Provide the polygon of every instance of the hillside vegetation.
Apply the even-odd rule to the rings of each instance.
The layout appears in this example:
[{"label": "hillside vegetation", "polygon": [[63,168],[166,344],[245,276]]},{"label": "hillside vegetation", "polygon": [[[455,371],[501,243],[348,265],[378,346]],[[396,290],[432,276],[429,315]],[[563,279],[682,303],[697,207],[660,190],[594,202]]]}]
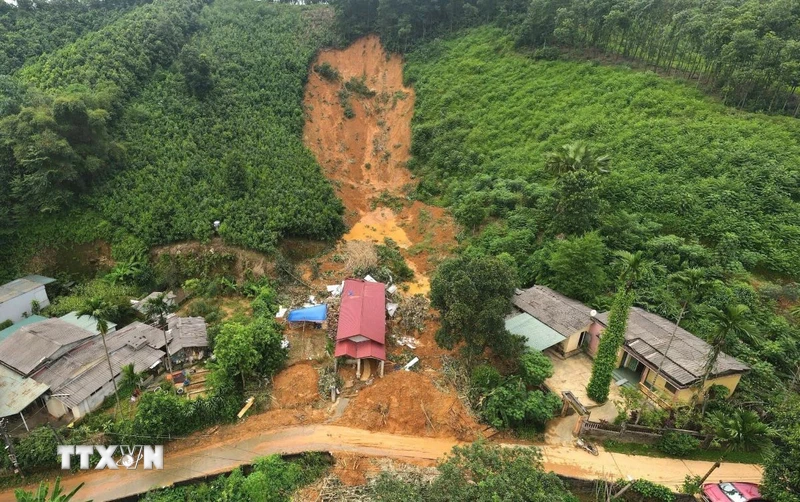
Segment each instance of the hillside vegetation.
[{"label": "hillside vegetation", "polygon": [[[497,29],[481,28],[448,42],[433,43],[411,54],[406,74],[419,93],[414,125],[414,165],[423,179],[421,190],[451,204],[463,225],[473,228],[502,217],[489,228],[510,239],[507,248],[521,263],[537,246],[537,234],[580,233],[599,229],[612,248],[629,249],[643,246],[669,248],[691,247],[692,259],[721,265],[730,270],[766,271],[796,279],[800,273],[800,147],[795,140],[800,128],[795,120],[736,112],[713,102],[690,87],[648,73],[588,63],[536,61],[514,52],[512,40]],[[602,177],[595,198],[593,188],[578,192],[569,211],[597,212],[597,221],[552,222],[549,205],[553,176],[545,170],[545,154],[575,140],[587,140],[596,151],[612,156],[610,174]]]},{"label": "hillside vegetation", "polygon": [[[700,336],[711,336],[716,326],[704,312],[707,307],[723,308],[733,302],[747,305],[758,341],[735,340],[727,350],[754,367],[737,391],[737,399],[766,403],[780,395],[796,370],[799,332],[781,307],[798,299],[796,281],[800,267],[800,205],[798,123],[787,117],[769,117],[731,110],[682,83],[621,67],[562,61],[538,61],[514,51],[514,40],[495,28],[483,27],[451,39],[425,44],[408,55],[407,78],[413,82],[418,98],[414,117],[411,167],[422,180],[416,195],[450,207],[465,229],[465,253],[510,256],[524,284],[543,283],[600,308],[607,308],[617,271],[614,267],[614,250],[641,251],[656,263],[655,271],[638,282],[636,303],[675,320],[683,293],[673,285],[674,275],[692,268],[715,286],[693,301],[699,304],[682,324]],[[586,158],[610,156],[610,162],[560,174],[548,166],[547,155],[583,139]],[[775,283],[754,276],[771,275]]]},{"label": "hillside vegetation", "polygon": [[210,237],[215,219],[223,221],[219,233],[230,243],[270,252],[282,235],[296,235],[323,239],[340,235],[342,207],[301,138],[303,123],[302,95],[309,62],[319,47],[331,41],[330,12],[327,8],[302,8],[239,0],[222,0],[204,8],[205,1],[161,0],[138,8],[99,31],[93,32],[21,69],[16,80],[21,90],[17,101],[6,111],[2,153],[9,159],[0,170],[0,182],[12,194],[4,216],[17,226],[15,234],[4,233],[13,244],[3,249],[9,275],[38,247],[103,238],[116,243],[134,236],[138,248],[185,239]]},{"label": "hillside vegetation", "polygon": [[6,2],[0,3],[0,45],[4,49],[0,54],[0,75],[10,74],[22,66],[27,60],[69,44],[82,35],[97,30],[114,21],[127,11],[136,6],[153,0],[53,0],[35,3],[31,0],[17,0],[18,9]]},{"label": "hillside vegetation", "polygon": [[126,151],[126,169],[104,187],[103,192],[109,194],[97,202],[104,216],[116,226],[121,226],[149,244],[210,236],[214,219],[223,221],[219,232],[228,242],[263,251],[271,251],[281,235],[297,235],[323,239],[338,236],[343,229],[341,205],[310,152],[303,146],[301,138],[304,119],[302,104],[303,89],[310,60],[321,45],[330,40],[329,17],[324,9],[300,9],[243,0],[222,0],[208,7],[201,17],[202,31],[186,46],[173,67],[159,72],[125,111],[117,128]]}]

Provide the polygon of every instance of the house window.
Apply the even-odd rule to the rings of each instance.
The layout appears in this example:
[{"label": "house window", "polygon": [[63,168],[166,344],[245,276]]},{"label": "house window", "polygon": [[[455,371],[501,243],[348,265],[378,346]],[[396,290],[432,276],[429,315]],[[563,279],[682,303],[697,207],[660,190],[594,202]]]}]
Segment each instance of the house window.
[{"label": "house window", "polygon": [[665,389],[672,394],[673,394],[677,392],[677,388],[673,385],[668,382],[665,382]]}]

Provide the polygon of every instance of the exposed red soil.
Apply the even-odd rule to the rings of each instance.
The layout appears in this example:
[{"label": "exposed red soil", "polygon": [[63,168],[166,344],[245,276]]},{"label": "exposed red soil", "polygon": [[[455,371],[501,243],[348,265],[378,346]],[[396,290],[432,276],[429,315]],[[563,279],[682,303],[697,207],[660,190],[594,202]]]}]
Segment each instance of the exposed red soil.
[{"label": "exposed red soil", "polygon": [[481,428],[464,408],[454,390],[443,392],[437,389],[428,375],[415,372],[398,371],[389,374],[360,391],[350,402],[343,415],[336,424],[390,433],[434,437],[453,437],[462,440],[474,440],[477,433]]},{"label": "exposed red soil", "polygon": [[317,371],[310,363],[298,363],[281,372],[273,380],[273,401],[275,408],[291,409],[311,405],[320,399],[318,391],[318,383],[319,375]]},{"label": "exposed red soil", "polygon": [[[416,273],[415,282],[409,285],[408,293],[426,293],[429,289],[429,276],[438,261],[455,247],[456,224],[443,209],[407,200],[407,194],[417,185],[406,166],[410,153],[414,90],[402,84],[403,65],[400,56],[386,54],[377,35],[360,39],[344,50],[327,50],[320,53],[314,64],[328,63],[339,72],[342,81],[332,82],[325,80],[313,70],[310,74],[304,101],[307,118],[304,129],[304,142],[314,154],[346,207],[345,222],[351,227],[344,240],[363,240],[381,243],[385,237],[391,237],[401,248],[404,256]],[[365,78],[366,85],[376,93],[374,97],[353,95],[349,98],[356,116],[347,120],[338,94],[344,82],[352,78]],[[375,200],[388,194],[394,208],[384,207]]]}]

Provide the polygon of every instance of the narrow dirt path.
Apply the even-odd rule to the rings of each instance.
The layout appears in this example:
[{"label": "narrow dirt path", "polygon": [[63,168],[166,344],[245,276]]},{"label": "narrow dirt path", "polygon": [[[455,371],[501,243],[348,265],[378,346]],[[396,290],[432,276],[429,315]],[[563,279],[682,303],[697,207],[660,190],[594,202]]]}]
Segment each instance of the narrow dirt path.
[{"label": "narrow dirt path", "polygon": [[[345,221],[350,229],[344,240],[362,240],[380,243],[387,237],[393,239],[403,251],[404,256],[416,273],[415,282],[409,286],[409,294],[426,293],[429,288],[429,276],[439,259],[455,246],[456,227],[451,217],[442,209],[407,199],[417,184],[405,164],[410,158],[411,130],[414,102],[414,90],[402,84],[403,65],[400,56],[386,54],[377,36],[370,36],[360,39],[344,50],[327,50],[320,53],[314,65],[327,63],[339,73],[339,80],[326,80],[313,70],[309,76],[304,101],[307,119],[304,130],[304,143],[312,151],[346,207]],[[352,79],[363,82],[369,92],[348,92],[344,85]],[[353,116],[346,118],[346,106],[352,109]]]},{"label": "narrow dirt path", "polygon": [[[249,463],[256,457],[272,454],[285,454],[312,451],[324,451],[393,458],[403,460],[437,460],[461,442],[445,438],[420,438],[327,425],[310,425],[255,432],[246,437],[224,443],[210,444],[204,447],[165,453],[164,470],[117,470],[87,471],[74,475],[67,475],[62,484],[68,491],[81,482],[86,484],[78,494],[78,500],[102,501],[129,496],[197,477],[228,472],[237,466]],[[711,466],[711,462],[689,461],[633,456],[603,452],[596,457],[572,447],[556,446],[542,446],[545,468],[559,474],[588,479],[644,478],[673,488],[682,482],[686,474],[701,475]],[[735,479],[741,481],[760,482],[761,472],[757,466],[746,464],[725,464],[713,474],[713,479]],[[0,492],[0,502],[14,501],[13,491]]]}]

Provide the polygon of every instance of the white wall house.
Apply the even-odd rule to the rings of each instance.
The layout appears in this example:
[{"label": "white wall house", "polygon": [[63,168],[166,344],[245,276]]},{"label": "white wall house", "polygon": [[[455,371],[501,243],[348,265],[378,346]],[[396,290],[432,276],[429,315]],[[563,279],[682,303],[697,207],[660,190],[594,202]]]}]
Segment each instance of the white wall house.
[{"label": "white wall house", "polygon": [[1,286],[0,287],[0,322],[7,320],[16,322],[33,313],[32,308],[33,301],[37,302],[40,308],[46,307],[50,304],[44,285],[54,280],[40,276],[28,276],[28,277],[17,279]]}]

